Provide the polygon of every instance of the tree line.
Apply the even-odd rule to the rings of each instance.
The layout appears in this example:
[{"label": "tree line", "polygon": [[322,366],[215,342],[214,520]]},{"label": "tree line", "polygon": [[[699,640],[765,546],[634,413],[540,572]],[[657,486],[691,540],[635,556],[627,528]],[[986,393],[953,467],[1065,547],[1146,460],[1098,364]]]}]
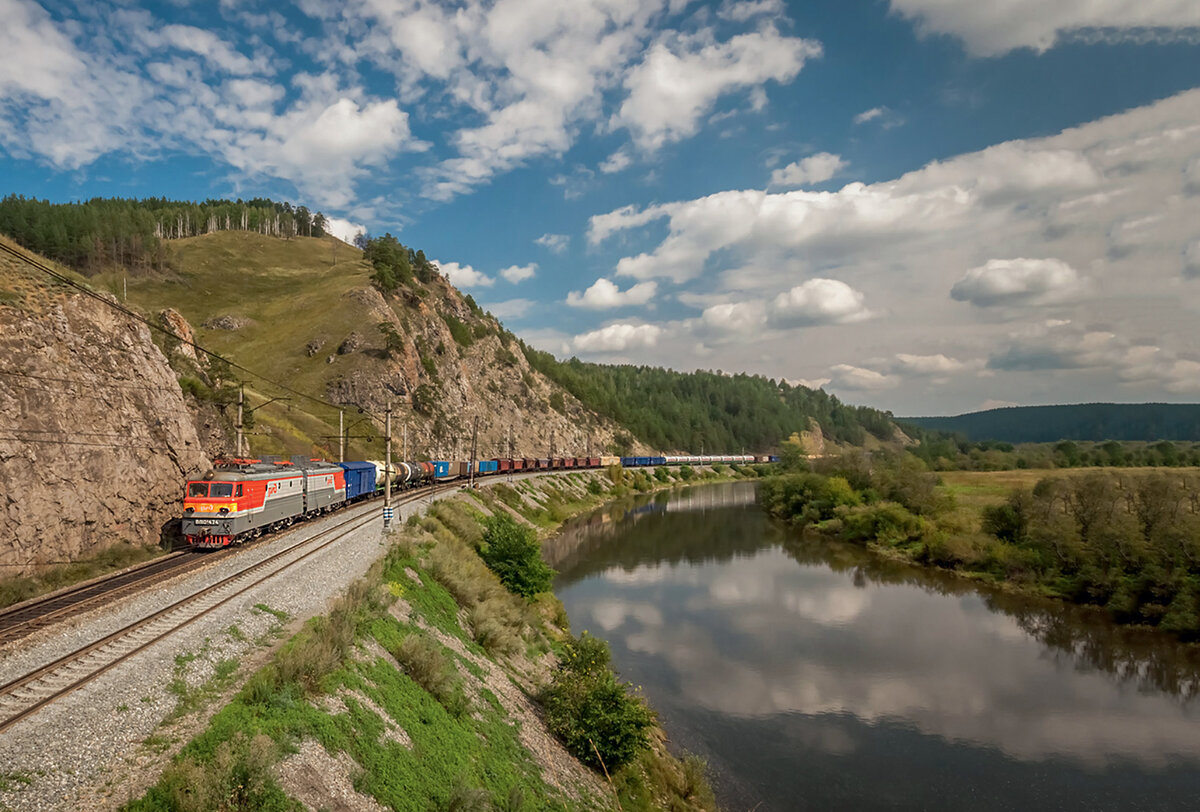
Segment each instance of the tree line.
[{"label": "tree line", "polygon": [[827,440],[861,446],[868,436],[891,440],[895,429],[890,412],[846,405],[828,393],[759,376],[705,371],[684,373],[659,367],[586,363],[575,358],[561,362],[551,354],[520,343],[529,365],[574,395],[586,407],[618,423],[655,450],[685,450],[695,453],[758,453],[775,449],[793,432],[808,430],[810,418],[818,423]]},{"label": "tree line", "polygon": [[920,458],[933,470],[996,471],[1018,469],[1058,469],[1088,467],[1167,467],[1200,466],[1200,442],[1175,442],[1167,440],[1147,442],[1109,440],[1102,442],[1079,442],[1065,440],[1054,443],[1024,443],[1017,445],[1001,441],[968,442],[961,434],[950,435],[942,432],[917,430],[918,444],[908,450]]},{"label": "tree line", "polygon": [[769,512],[809,531],[887,551],[890,556],[967,573],[984,580],[1008,583],[1037,594],[1103,607],[1118,621],[1155,626],[1191,638],[1200,637],[1200,474],[1193,471],[1096,471],[1043,477],[1031,488],[1015,488],[1003,503],[976,510],[960,507],[920,458],[908,453],[853,454],[810,462],[789,442],[781,474],[766,478],[760,490],[760,501]]},{"label": "tree line", "polygon": [[322,213],[265,198],[187,202],[156,198],[135,199],[97,198],[82,202],[58,203],[15,195],[0,199],[0,230],[24,247],[90,276],[109,266],[121,266],[135,272],[161,271],[169,267],[164,241],[226,230],[252,231],[277,237],[324,236],[328,221]]}]

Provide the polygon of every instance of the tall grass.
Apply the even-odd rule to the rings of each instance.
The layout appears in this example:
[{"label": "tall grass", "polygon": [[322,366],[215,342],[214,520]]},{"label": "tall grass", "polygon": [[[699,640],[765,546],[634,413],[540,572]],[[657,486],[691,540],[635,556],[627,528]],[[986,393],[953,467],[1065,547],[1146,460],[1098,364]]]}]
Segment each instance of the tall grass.
[{"label": "tall grass", "polygon": [[470,710],[470,705],[453,665],[440,644],[430,639],[424,633],[414,632],[405,636],[390,652],[406,673],[444,707],[452,716],[459,717]]}]

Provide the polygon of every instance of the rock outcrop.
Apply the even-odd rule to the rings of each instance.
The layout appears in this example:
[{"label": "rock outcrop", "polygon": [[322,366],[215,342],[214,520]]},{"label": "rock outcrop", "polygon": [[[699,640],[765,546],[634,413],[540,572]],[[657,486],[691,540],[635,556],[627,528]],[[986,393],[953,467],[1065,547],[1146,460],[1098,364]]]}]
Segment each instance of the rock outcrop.
[{"label": "rock outcrop", "polygon": [[26,574],[41,565],[88,557],[117,542],[158,543],[164,525],[179,514],[183,480],[209,468],[177,380],[146,327],[99,301],[62,287],[49,288],[38,273],[23,263],[6,258],[0,261],[0,290],[17,291],[18,295],[0,297],[0,412],[5,418],[0,434],[0,577]]},{"label": "rock outcrop", "polygon": [[[338,348],[339,360],[352,358],[355,363],[328,383],[324,395],[329,401],[381,413],[389,399],[394,404],[396,425],[406,429],[409,449],[434,458],[464,459],[469,456],[474,435],[477,457],[521,456],[563,456],[607,453],[621,427],[585,409],[578,400],[531,368],[519,346],[494,320],[475,312],[460,293],[442,279],[429,284],[426,298],[408,302],[403,292],[387,299],[372,287],[355,288],[342,295],[362,313],[354,323],[375,325],[376,329],[351,332]],[[457,339],[451,327],[452,321],[461,329]],[[650,451],[635,442],[636,451]]]}]

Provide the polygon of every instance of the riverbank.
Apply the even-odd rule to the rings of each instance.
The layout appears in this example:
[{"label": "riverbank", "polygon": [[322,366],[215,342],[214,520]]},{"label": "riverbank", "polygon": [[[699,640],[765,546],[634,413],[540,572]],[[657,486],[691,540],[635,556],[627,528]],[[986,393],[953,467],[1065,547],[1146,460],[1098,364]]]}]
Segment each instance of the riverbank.
[{"label": "riverbank", "polygon": [[822,537],[860,544],[882,556],[941,569],[1020,593],[1102,608],[1116,622],[1154,627],[1191,641],[1200,637],[1200,483],[1200,471],[1149,469],[995,472],[937,476],[908,455],[868,460],[857,456],[821,461],[816,471],[786,473],[764,479],[760,501],[771,514]]},{"label": "riverbank", "polygon": [[550,732],[536,699],[550,681],[558,654],[569,637],[561,604],[548,592],[529,602],[504,589],[475,552],[489,518],[503,514],[545,536],[567,519],[627,494],[730,478],[706,472],[624,471],[617,469],[490,485],[435,504],[389,536],[387,554],[324,615],[308,621],[183,750],[148,792],[125,808],[140,810],[211,808],[295,809],[298,801],[312,809],[611,809],[714,809],[715,805],[698,759],[676,759],[667,752],[663,730],[653,727],[647,748],[611,777],[582,765]]}]

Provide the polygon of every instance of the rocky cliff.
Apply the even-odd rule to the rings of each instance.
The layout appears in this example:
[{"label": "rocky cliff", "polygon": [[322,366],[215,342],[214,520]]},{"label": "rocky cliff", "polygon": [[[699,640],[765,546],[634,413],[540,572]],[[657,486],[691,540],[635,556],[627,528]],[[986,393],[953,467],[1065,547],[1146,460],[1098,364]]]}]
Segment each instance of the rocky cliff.
[{"label": "rocky cliff", "polygon": [[104,304],[62,286],[52,286],[41,272],[5,254],[0,257],[0,577],[25,574],[44,564],[84,558],[120,541],[147,544],[158,542],[163,525],[178,513],[182,480],[209,468],[175,375],[146,327]]}]

